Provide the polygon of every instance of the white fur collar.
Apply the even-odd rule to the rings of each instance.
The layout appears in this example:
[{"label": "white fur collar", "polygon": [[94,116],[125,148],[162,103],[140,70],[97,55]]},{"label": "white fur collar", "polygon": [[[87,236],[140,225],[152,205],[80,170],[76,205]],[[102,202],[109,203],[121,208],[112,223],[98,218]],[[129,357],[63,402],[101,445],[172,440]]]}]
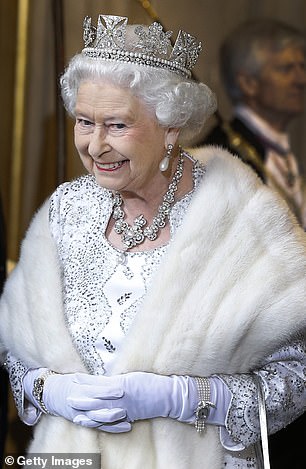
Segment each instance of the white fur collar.
[{"label": "white fur collar", "polygon": [[[114,373],[135,370],[145,370],[161,373],[207,375],[211,373],[248,371],[259,364],[264,357],[306,325],[304,310],[306,295],[306,259],[305,236],[288,212],[287,208],[243,163],[216,148],[212,147],[199,152],[207,163],[206,175],[173,244],[155,277],[152,289],[142,310],[136,319],[114,366]],[[55,246],[48,232],[48,208],[46,204],[35,218],[23,244],[20,263],[7,283],[1,304],[0,336],[2,343],[32,366],[48,366],[60,372],[83,370],[80,359],[73,347],[64,322],[60,283],[60,273]],[[45,416],[37,427],[31,451],[78,452],[100,447],[103,452],[104,469],[122,469],[122,460],[126,469],[173,469],[197,468],[200,459],[204,468],[215,469],[221,468],[222,454],[215,429],[209,428],[205,438],[200,438],[190,426],[166,419],[159,419],[135,424],[132,432],[125,435],[107,435],[80,428],[61,419]]]}]

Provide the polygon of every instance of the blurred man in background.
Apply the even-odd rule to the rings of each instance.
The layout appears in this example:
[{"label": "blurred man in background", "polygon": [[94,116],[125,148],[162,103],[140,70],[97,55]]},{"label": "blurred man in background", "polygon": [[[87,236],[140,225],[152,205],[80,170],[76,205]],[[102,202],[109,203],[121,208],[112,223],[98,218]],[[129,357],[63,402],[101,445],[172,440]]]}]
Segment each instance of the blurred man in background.
[{"label": "blurred man in background", "polygon": [[297,161],[291,150],[288,129],[289,123],[304,110],[304,91],[306,83],[305,58],[306,44],[305,36],[293,27],[277,21],[267,19],[248,22],[241,25],[226,38],[220,50],[220,69],[225,88],[233,104],[233,119],[229,122],[220,122],[209,134],[201,144],[218,144],[228,149],[254,168],[263,181],[280,193],[295,214],[302,226],[306,229],[306,188],[299,171]]}]

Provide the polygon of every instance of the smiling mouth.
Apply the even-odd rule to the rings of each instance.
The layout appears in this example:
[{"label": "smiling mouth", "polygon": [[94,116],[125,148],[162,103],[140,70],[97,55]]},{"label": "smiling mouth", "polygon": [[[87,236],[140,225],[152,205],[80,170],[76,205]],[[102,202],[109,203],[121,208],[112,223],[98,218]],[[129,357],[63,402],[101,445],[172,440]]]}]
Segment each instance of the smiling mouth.
[{"label": "smiling mouth", "polygon": [[101,163],[95,162],[96,167],[101,171],[106,171],[111,172],[109,171],[114,171],[122,167],[127,160],[122,160],[124,161],[109,163]]}]

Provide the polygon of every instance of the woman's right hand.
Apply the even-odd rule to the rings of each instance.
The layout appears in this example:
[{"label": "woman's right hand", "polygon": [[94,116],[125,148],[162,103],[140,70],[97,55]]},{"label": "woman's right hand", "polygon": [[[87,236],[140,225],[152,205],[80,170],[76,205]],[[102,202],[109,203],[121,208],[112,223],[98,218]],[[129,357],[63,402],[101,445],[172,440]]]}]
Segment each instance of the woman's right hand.
[{"label": "woman's right hand", "polygon": [[[131,430],[131,424],[126,421],[126,411],[120,408],[104,409],[101,410],[101,399],[116,400],[122,397],[122,390],[117,390],[101,389],[101,387],[81,383],[77,378],[78,374],[51,374],[45,378],[42,399],[45,407],[50,414],[63,417],[70,421],[82,424],[84,426],[95,428],[108,432],[125,432]],[[24,378],[24,384],[25,394],[28,400],[43,412],[44,411],[34,397],[32,393],[35,379],[41,376],[45,373],[46,369],[34,369],[27,372]],[[83,417],[87,411],[100,409],[103,415],[103,422],[88,421],[85,417],[83,423]],[[69,402],[73,400],[73,406]]]}]

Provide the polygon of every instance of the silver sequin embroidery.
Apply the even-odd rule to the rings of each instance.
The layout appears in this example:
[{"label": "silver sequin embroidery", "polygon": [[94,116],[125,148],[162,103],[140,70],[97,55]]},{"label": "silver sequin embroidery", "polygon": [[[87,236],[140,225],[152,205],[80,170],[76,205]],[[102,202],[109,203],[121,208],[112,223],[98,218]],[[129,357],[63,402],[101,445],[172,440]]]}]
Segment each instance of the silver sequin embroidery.
[{"label": "silver sequin embroidery", "polygon": [[[105,366],[96,345],[99,337],[104,341],[105,347],[110,353],[114,353],[115,348],[109,337],[104,336],[103,331],[109,323],[112,315],[111,299],[110,295],[106,294],[108,285],[119,269],[123,269],[123,273],[127,279],[134,279],[133,258],[141,259],[142,269],[141,275],[143,284],[143,293],[120,312],[120,326],[122,330],[126,334],[144,298],[153,273],[158,266],[167,249],[167,245],[150,251],[127,253],[128,261],[124,269],[118,262],[121,252],[110,245],[105,236],[105,232],[112,209],[112,199],[111,192],[100,187],[92,176],[86,175],[81,177],[70,183],[62,184],[53,195],[50,202],[50,220],[51,230],[58,246],[60,258],[63,267],[64,301],[67,325],[76,348],[80,354],[85,365],[90,372],[96,374],[105,373]],[[193,173],[194,189],[182,199],[173,206],[170,217],[170,224],[171,240],[176,229],[180,226],[193,195],[205,172],[204,166],[194,161]],[[126,297],[132,289],[128,288],[120,292],[118,299]]]}]

